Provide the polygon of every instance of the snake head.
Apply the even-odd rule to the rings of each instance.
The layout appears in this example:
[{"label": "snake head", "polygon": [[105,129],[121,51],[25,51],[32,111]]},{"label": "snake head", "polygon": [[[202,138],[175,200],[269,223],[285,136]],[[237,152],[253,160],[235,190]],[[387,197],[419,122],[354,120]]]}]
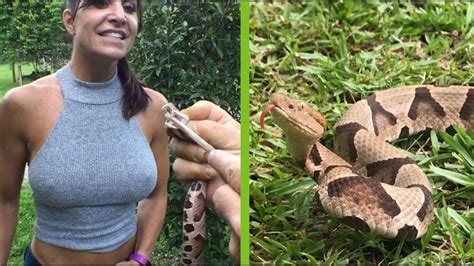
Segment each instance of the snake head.
[{"label": "snake head", "polygon": [[270,104],[262,113],[260,119],[261,127],[264,128],[264,118],[270,111],[276,124],[281,127],[285,134],[287,139],[287,145],[291,155],[299,162],[304,162],[306,156],[311,148],[311,146],[319,140],[327,127],[327,124],[323,116],[316,110],[303,101],[291,98],[283,94],[275,93],[271,95],[271,100]]}]

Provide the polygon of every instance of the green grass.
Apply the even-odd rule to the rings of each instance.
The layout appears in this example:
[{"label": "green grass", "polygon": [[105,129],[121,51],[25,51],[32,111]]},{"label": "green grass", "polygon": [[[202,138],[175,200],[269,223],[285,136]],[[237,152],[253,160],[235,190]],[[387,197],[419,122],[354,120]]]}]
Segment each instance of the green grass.
[{"label": "green grass", "polygon": [[29,185],[24,185],[22,188],[21,193],[19,213],[19,217],[15,236],[13,244],[10,252],[9,265],[23,265],[23,253],[26,248],[33,237],[33,232],[32,232],[35,216],[34,208],[34,204],[32,196],[32,191]]},{"label": "green grass", "polygon": [[[15,87],[19,86],[18,80],[16,83],[14,83],[12,79],[12,74],[10,66],[7,64],[3,64],[5,65],[0,65],[0,99],[2,99],[5,94],[11,89]],[[27,64],[22,66],[22,69],[23,75],[29,75],[34,69],[32,64]],[[32,81],[30,80],[24,80],[24,85]],[[16,69],[16,78],[18,79],[18,69]],[[16,64],[16,68],[18,67]]]},{"label": "green grass", "polygon": [[[344,225],[324,212],[313,188],[316,184],[289,155],[281,130],[267,119],[267,130],[260,130],[258,118],[273,92],[281,92],[306,101],[317,107],[325,116],[330,125],[334,124],[351,104],[375,91],[408,84],[474,85],[474,4],[444,4],[338,3],[329,5],[312,2],[303,4],[252,4],[250,24],[250,135],[250,231],[251,237],[250,260],[255,263],[316,263],[325,262],[337,264],[355,263],[360,264],[424,264],[441,263],[460,264],[474,261],[474,196],[473,133],[458,132],[454,137],[443,133],[428,133],[397,142],[398,146],[407,149],[427,174],[433,187],[435,208],[435,220],[424,237],[416,241],[402,242],[384,239],[371,234],[365,234]],[[333,134],[331,130],[325,134],[322,142],[331,148]]]}]

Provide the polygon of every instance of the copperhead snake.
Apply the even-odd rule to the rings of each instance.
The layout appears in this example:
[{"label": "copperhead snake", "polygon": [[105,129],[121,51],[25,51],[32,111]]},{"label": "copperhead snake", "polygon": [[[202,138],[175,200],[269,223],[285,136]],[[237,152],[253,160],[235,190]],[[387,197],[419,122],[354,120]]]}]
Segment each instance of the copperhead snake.
[{"label": "copperhead snake", "polygon": [[345,223],[364,232],[370,231],[383,237],[410,240],[419,238],[425,233],[433,217],[433,205],[431,187],[428,179],[421,169],[402,151],[387,142],[406,137],[422,131],[432,129],[438,131],[445,130],[455,124],[467,131],[472,131],[474,127],[474,87],[456,86],[445,87],[428,85],[400,87],[378,92],[352,105],[334,127],[335,138],[334,153],[322,145],[319,140],[327,125],[322,115],[303,101],[293,99],[281,94],[272,94],[270,105],[263,111],[260,119],[262,127],[266,113],[271,112],[275,123],[281,127],[286,136],[289,153],[300,163],[304,163],[306,169],[319,185],[317,189],[322,206],[331,215],[341,219]]},{"label": "copperhead snake", "polygon": [[[205,213],[206,205],[206,197],[207,183],[199,180],[194,180],[189,188],[185,198],[183,209],[183,238],[181,263],[185,265],[198,264],[204,264],[204,250],[206,238],[206,217]],[[188,119],[185,115],[181,113],[171,104],[167,104],[162,107],[165,112],[166,125],[169,137],[175,137],[195,143],[202,147],[207,152],[215,149],[200,137],[196,133],[186,126]]]}]

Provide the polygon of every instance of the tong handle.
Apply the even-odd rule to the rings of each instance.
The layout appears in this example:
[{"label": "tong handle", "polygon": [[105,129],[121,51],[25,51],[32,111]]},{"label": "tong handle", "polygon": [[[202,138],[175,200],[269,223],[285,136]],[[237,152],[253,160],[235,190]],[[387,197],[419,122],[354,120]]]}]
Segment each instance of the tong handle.
[{"label": "tong handle", "polygon": [[173,130],[177,130],[183,135],[187,138],[192,140],[207,152],[214,150],[212,146],[203,139],[189,127],[186,125],[189,120],[187,116],[182,113],[171,103],[166,103],[162,109],[166,112],[165,115],[166,122],[165,125],[169,128]]}]

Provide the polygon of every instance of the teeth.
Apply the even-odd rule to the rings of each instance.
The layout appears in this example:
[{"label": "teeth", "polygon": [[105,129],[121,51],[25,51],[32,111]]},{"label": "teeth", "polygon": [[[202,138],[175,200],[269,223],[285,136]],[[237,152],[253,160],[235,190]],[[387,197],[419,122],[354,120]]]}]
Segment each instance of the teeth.
[{"label": "teeth", "polygon": [[117,38],[124,39],[124,36],[121,34],[112,32],[110,33],[105,33],[101,35],[111,37]]}]

